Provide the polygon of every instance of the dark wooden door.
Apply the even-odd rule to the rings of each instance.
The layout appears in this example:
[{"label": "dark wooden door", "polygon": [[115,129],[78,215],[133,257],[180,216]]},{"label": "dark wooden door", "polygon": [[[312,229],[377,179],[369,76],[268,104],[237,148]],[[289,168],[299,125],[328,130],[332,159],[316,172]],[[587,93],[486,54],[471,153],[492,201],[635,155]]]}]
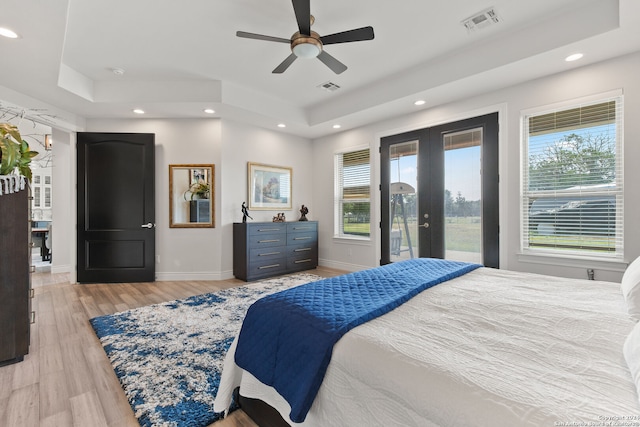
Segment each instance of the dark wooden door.
[{"label": "dark wooden door", "polygon": [[381,138],[381,264],[417,257],[430,257],[482,263],[489,267],[499,267],[498,166],[498,113],[487,115]]},{"label": "dark wooden door", "polygon": [[77,210],[77,281],[81,283],[110,282],[149,282],[155,280],[155,184],[155,173],[154,134],[110,133],[80,132],[77,138],[77,171],[78,175]]}]

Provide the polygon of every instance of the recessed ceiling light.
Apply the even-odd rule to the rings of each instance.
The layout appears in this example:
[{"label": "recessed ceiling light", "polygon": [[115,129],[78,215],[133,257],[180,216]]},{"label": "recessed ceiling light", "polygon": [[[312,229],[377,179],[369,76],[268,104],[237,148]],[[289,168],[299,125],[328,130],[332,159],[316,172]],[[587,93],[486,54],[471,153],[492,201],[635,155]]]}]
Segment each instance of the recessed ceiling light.
[{"label": "recessed ceiling light", "polygon": [[414,102],[414,105],[419,106],[423,105],[427,102],[423,100],[418,100]]},{"label": "recessed ceiling light", "polygon": [[575,61],[581,59],[584,55],[581,53],[576,53],[571,55],[570,55],[565,58],[565,61],[570,62]]},{"label": "recessed ceiling light", "polygon": [[132,111],[136,114],[143,114],[145,113],[144,110],[140,109],[135,109]]},{"label": "recessed ceiling light", "polygon": [[0,28],[0,35],[9,38],[18,38],[18,34],[13,31],[7,28],[1,27]]},{"label": "recessed ceiling light", "polygon": [[287,126],[283,123],[281,123],[277,125],[279,128],[284,128]]},{"label": "recessed ceiling light", "polygon": [[206,108],[208,109],[204,109],[203,111],[208,114],[214,114],[215,112],[216,111],[210,108]]},{"label": "recessed ceiling light", "polygon": [[333,127],[333,129],[340,129],[341,127],[341,125],[339,124],[334,124]]}]

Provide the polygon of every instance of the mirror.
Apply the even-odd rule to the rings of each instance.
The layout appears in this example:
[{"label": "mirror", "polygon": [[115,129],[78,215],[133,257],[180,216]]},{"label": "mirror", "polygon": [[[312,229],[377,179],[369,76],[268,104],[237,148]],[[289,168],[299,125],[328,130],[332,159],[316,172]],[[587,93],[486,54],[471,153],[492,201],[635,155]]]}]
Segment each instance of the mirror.
[{"label": "mirror", "polygon": [[214,228],[214,213],[214,174],[215,168],[213,164],[178,164],[169,166],[169,178],[170,228]]}]

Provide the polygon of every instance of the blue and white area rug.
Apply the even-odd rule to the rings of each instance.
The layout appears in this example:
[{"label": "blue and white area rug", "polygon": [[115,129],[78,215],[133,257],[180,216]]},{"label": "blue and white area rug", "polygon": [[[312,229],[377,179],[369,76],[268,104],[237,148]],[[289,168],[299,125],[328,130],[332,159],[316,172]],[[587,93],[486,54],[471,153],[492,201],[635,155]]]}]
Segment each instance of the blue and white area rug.
[{"label": "blue and white area rug", "polygon": [[219,384],[224,358],[228,349],[239,330],[247,310],[252,303],[263,296],[294,286],[322,279],[314,274],[302,273],[164,303],[147,306],[123,312],[94,318],[90,321],[107,354],[141,426],[154,426],[197,427],[206,426],[221,418],[223,413],[213,413],[213,403]]}]

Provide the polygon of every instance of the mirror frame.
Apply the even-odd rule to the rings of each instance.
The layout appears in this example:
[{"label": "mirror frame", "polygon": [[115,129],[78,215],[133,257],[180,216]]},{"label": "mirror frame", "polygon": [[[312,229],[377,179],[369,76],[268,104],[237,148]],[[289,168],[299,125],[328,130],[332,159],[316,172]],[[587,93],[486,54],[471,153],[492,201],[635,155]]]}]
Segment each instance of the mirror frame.
[{"label": "mirror frame", "polygon": [[[215,164],[169,164],[169,228],[215,228]],[[183,198],[189,187],[187,182],[183,187],[187,189],[183,192],[175,192],[181,194],[174,194],[174,171],[178,169],[208,169],[209,176],[208,179],[210,187],[209,199],[210,201],[210,215],[209,222],[178,222],[174,220],[174,197]]]}]

